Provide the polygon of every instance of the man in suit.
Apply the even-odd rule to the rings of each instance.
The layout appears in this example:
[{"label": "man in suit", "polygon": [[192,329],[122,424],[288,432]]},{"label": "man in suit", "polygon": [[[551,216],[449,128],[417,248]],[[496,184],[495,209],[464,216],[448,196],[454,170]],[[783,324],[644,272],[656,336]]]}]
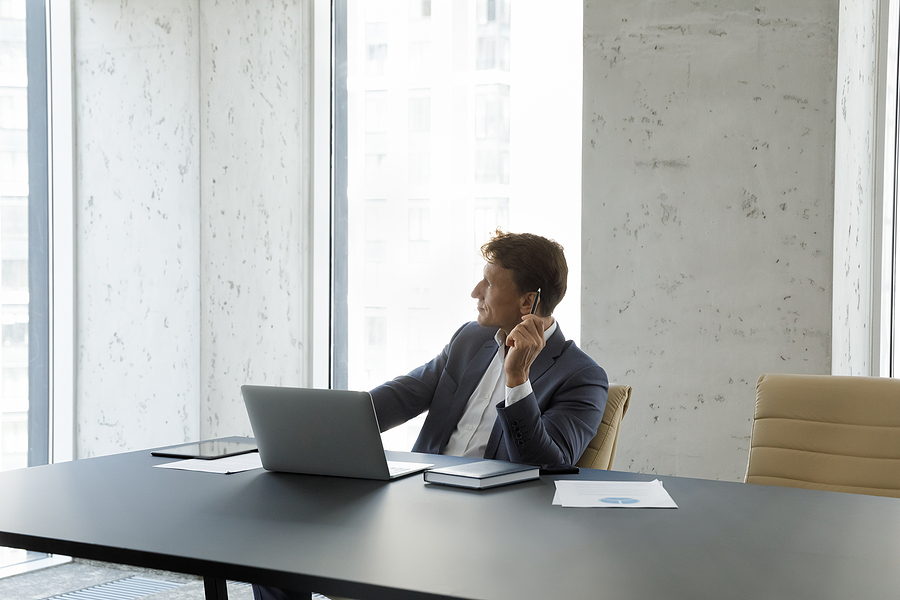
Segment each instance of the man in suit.
[{"label": "man in suit", "polygon": [[[537,235],[497,232],[481,249],[486,262],[482,278],[470,295],[477,300],[478,319],[461,327],[436,359],[371,391],[380,427],[386,431],[428,410],[428,415],[412,451],[505,460],[539,465],[576,463],[599,427],[607,399],[608,383],[606,372],[571,341],[566,341],[552,314],[566,290],[568,269],[561,245]],[[255,600],[307,600],[310,596],[255,584],[253,588]]]},{"label": "man in suit", "polygon": [[371,391],[381,429],[390,429],[428,410],[428,415],[412,450],[535,464],[576,463],[595,434],[604,412],[608,388],[607,373],[570,340],[566,341],[552,313],[565,293],[568,269],[561,245],[537,235],[498,232],[481,248],[485,263],[482,279],[470,293],[477,301],[478,321],[462,325],[436,359]]}]

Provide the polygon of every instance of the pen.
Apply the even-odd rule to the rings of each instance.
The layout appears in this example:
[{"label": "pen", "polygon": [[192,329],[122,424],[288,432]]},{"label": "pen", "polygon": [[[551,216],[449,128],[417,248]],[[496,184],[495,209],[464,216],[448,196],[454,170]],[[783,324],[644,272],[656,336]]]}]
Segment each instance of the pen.
[{"label": "pen", "polygon": [[541,288],[538,288],[537,292],[532,305],[530,314],[535,314],[536,310],[536,308],[540,299],[541,292]]}]

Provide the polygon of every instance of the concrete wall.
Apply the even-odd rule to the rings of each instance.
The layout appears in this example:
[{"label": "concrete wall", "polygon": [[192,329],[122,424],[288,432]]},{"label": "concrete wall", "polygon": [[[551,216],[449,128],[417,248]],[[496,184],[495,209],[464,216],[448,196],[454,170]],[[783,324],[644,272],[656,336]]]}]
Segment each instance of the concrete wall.
[{"label": "concrete wall", "polygon": [[76,283],[77,389],[75,401],[77,457],[104,454],[164,441],[196,438],[199,433],[200,257],[199,164],[198,12],[196,4],[172,0],[133,2],[75,2],[74,10],[76,154]]},{"label": "concrete wall", "polygon": [[[743,475],[757,377],[764,372],[830,372],[832,263],[834,267],[836,369],[858,371],[868,313],[862,293],[869,264],[851,258],[866,245],[871,108],[874,0],[842,0],[820,1],[603,0],[585,2],[583,233],[583,346],[619,381],[634,385],[634,399],[622,433],[616,468],[738,480]],[[75,0],[74,11],[77,153],[77,457],[209,436],[248,432],[235,390],[243,382],[295,383],[303,379],[302,267],[299,250],[304,246],[303,113],[304,3],[122,0]],[[832,209],[835,187],[838,195],[838,253],[832,262]],[[834,176],[835,134],[840,172]]]},{"label": "concrete wall", "polygon": [[305,232],[302,166],[306,158],[302,125],[305,62],[303,47],[304,13],[301,2],[222,0],[215,2],[202,1],[200,10],[201,186],[200,203],[201,221],[201,433],[204,438],[250,431],[239,390],[241,384],[300,385],[306,330],[301,319],[305,272],[301,253]]},{"label": "concrete wall", "polygon": [[78,0],[74,3],[75,113],[77,136],[76,212],[77,224],[77,326],[76,457],[83,457],[210,436],[250,433],[237,388],[245,382],[298,383],[302,374],[302,343],[306,333],[299,315],[305,275],[299,261],[304,236],[301,126],[304,53],[300,49],[305,23],[303,2],[229,2],[164,0]]},{"label": "concrete wall", "polygon": [[592,0],[585,2],[583,182],[583,347],[608,370],[611,379],[634,386],[633,400],[622,431],[615,468],[686,476],[739,480],[745,471],[757,377],[766,372],[829,373],[831,362],[832,225],[838,1]]}]

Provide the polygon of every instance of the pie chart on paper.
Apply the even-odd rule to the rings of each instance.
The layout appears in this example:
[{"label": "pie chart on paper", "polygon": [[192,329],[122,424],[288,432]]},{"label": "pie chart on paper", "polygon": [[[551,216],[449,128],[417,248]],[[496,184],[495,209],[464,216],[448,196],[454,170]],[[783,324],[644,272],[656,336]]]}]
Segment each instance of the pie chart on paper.
[{"label": "pie chart on paper", "polygon": [[600,502],[607,504],[622,505],[626,505],[635,504],[639,502],[639,500],[634,498],[626,497],[607,497],[602,499],[601,497]]}]

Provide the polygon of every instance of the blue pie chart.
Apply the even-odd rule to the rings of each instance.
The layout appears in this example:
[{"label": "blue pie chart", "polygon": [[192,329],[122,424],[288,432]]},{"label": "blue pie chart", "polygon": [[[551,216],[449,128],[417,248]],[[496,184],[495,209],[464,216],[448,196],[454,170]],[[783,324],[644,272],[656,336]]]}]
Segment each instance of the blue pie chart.
[{"label": "blue pie chart", "polygon": [[601,498],[600,501],[607,504],[626,505],[638,503],[639,501],[638,499],[626,497],[608,497],[606,498]]}]

